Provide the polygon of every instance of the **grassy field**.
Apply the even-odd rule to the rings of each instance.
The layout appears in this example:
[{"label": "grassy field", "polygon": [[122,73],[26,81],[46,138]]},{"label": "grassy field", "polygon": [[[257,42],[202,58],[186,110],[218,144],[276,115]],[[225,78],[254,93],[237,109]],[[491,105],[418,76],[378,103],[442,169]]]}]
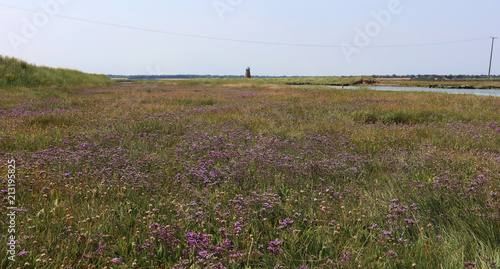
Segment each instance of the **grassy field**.
[{"label": "grassy field", "polygon": [[[495,268],[500,262],[500,98],[436,93],[389,92],[330,89],[318,87],[301,88],[260,80],[194,80],[157,83],[119,84],[112,86],[0,89],[0,176],[3,180],[0,257],[0,268],[352,268]],[[15,202],[9,205],[8,175],[15,175]],[[9,260],[8,243],[11,235],[16,236],[14,261]],[[16,205],[14,232],[8,233],[11,211],[6,207]],[[7,166],[14,159],[15,169]]]}]

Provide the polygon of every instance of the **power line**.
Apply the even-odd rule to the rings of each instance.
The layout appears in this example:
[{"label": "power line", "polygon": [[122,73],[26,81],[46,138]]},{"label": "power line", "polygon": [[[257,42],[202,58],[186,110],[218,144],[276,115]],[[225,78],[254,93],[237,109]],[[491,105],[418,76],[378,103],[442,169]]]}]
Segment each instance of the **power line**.
[{"label": "power line", "polygon": [[[147,28],[131,26],[107,22],[105,22],[76,17],[61,15],[53,15],[53,16],[65,19],[109,26],[133,30],[178,36],[211,40],[242,43],[269,45],[282,46],[305,47],[328,48],[354,48],[358,46],[344,45],[333,45],[311,44],[286,43],[248,40],[234,39],[219,37],[200,35],[188,34]],[[432,46],[438,45],[453,44],[483,40],[487,38],[478,38],[459,40],[439,42],[429,43],[407,44],[385,45],[364,46],[363,48],[386,48],[409,47]],[[0,7],[25,11],[33,13],[38,12],[33,10],[1,4]]]}]

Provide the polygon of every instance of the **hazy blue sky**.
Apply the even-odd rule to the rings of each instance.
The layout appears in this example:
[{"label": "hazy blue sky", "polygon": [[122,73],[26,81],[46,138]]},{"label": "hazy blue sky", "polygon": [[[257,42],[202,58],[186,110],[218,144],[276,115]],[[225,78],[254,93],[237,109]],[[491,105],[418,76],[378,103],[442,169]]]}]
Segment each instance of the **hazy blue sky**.
[{"label": "hazy blue sky", "polygon": [[[18,57],[35,64],[76,69],[93,73],[118,74],[224,74],[243,75],[246,67],[251,66],[253,75],[332,75],[413,74],[487,74],[491,47],[491,36],[500,36],[500,0],[436,0],[352,0],[348,1],[320,0],[307,1],[287,0],[160,0],[137,1],[125,0],[50,0],[28,1],[0,0],[0,54]],[[492,74],[500,74],[500,40],[496,40]]]}]

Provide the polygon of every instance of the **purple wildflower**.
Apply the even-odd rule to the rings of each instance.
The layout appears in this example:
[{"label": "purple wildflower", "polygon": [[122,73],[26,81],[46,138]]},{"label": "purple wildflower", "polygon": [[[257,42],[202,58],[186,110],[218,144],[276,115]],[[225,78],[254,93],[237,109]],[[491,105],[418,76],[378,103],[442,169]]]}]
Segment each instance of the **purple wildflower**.
[{"label": "purple wildflower", "polygon": [[282,229],[286,228],[289,225],[293,224],[295,222],[289,218],[284,219],[286,220],[280,221],[279,225],[280,224],[279,228]]},{"label": "purple wildflower", "polygon": [[122,262],[122,258],[120,257],[116,258],[115,258],[110,261],[114,263],[118,263]]},{"label": "purple wildflower", "polygon": [[414,220],[410,219],[404,219],[405,222],[409,224],[414,224],[415,223]]},{"label": "purple wildflower", "polygon": [[475,262],[464,262],[464,266],[468,267],[469,268],[474,268],[476,264]]},{"label": "purple wildflower", "polygon": [[398,254],[395,252],[391,250],[386,253],[386,254],[389,259],[394,259],[398,257]]},{"label": "purple wildflower", "polygon": [[284,242],[277,240],[275,241],[270,241],[269,245],[270,245],[267,249],[271,251],[272,253],[276,254],[280,254],[284,251],[279,248],[278,247]]}]

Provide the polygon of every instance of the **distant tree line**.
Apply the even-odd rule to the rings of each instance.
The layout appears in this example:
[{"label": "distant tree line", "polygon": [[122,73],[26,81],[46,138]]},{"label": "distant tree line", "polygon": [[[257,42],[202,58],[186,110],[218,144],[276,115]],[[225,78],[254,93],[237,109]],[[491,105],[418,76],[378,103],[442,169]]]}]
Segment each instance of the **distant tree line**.
[{"label": "distant tree line", "polygon": [[[380,78],[396,78],[418,80],[480,80],[487,79],[487,75],[438,75],[434,74],[414,75],[398,75],[394,74],[392,75],[371,75],[365,77]],[[192,75],[188,74],[168,75],[106,75],[110,78],[114,79],[120,78],[134,80],[149,80],[172,79],[185,79],[208,78],[244,78],[244,75],[237,76],[231,75]],[[252,76],[258,78],[290,78],[311,77],[315,77],[313,76]],[[494,79],[500,79],[500,75],[492,75],[491,78]],[[342,76],[343,78],[356,77],[360,77],[358,76]],[[320,77],[326,77],[324,76],[317,76]]]},{"label": "distant tree line", "polygon": [[[148,80],[171,79],[186,79],[207,78],[243,78],[246,76],[242,75],[192,75],[188,74],[168,75],[118,75],[108,74],[107,77],[114,79],[123,78],[121,79],[142,80]],[[302,76],[251,76],[257,78],[297,78]]]},{"label": "distant tree line", "polygon": [[210,78],[217,77],[219,76],[203,75],[196,75],[180,74],[178,75],[108,75],[108,77],[113,78],[135,79],[138,80],[149,80],[168,79],[184,79],[205,78]]}]

